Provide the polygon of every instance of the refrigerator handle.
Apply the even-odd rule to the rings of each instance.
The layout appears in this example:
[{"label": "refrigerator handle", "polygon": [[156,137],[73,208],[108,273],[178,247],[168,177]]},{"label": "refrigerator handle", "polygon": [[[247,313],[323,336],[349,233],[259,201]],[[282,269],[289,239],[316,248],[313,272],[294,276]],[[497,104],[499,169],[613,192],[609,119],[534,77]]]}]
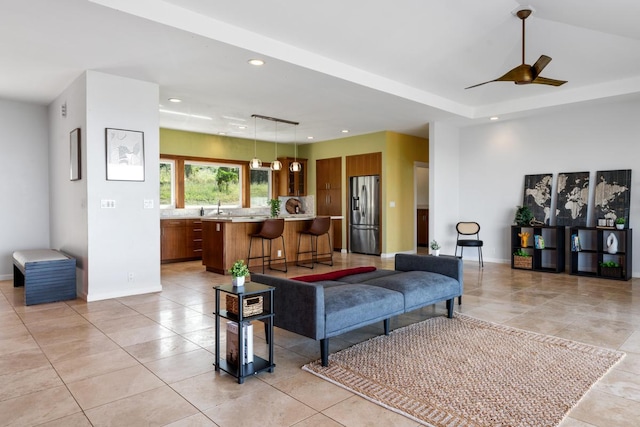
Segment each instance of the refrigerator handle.
[{"label": "refrigerator handle", "polygon": [[366,211],[365,209],[368,205],[368,197],[366,185],[365,187],[363,184],[362,188],[363,204],[362,215],[365,216],[366,216]]},{"label": "refrigerator handle", "polygon": [[357,197],[352,197],[352,210],[355,211],[359,210],[359,198]]}]

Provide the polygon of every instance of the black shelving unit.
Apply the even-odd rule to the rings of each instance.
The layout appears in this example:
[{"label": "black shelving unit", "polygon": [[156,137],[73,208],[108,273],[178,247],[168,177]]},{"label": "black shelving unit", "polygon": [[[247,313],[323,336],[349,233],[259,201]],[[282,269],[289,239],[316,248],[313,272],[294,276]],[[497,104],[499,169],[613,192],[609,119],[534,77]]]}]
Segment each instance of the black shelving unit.
[{"label": "black shelving unit", "polygon": [[[275,288],[257,283],[248,282],[240,289],[230,285],[223,285],[215,286],[216,299],[215,316],[216,337],[215,342],[215,371],[221,370],[237,378],[239,384],[243,383],[245,378],[265,371],[273,372],[275,365],[273,361],[273,320],[274,316],[273,303],[273,293]],[[251,323],[252,321],[259,320],[265,323],[265,333],[268,346],[268,360],[253,354],[253,362],[246,364],[238,363],[237,366],[227,362],[225,355],[220,356],[220,319],[230,320],[238,324],[238,342],[241,347],[244,342],[244,329],[242,325]],[[247,298],[251,298],[259,295],[263,296],[263,309],[261,313],[245,317],[243,313],[243,301]],[[238,315],[220,308],[221,294],[230,294],[238,298]]]},{"label": "black shelving unit", "polygon": [[[521,268],[514,265],[514,252],[520,248],[532,256],[532,265],[531,270],[537,271],[557,273],[564,272],[565,268],[565,226],[519,226],[515,225],[511,227],[511,267],[515,269]],[[530,232],[529,244],[524,248],[521,244],[521,238],[517,235],[523,232]],[[544,243],[544,248],[536,248],[535,236],[542,236]]]},{"label": "black shelving unit", "polygon": [[[591,227],[572,227],[570,231],[571,257],[571,274],[575,275],[596,277],[615,280],[630,280],[633,272],[632,263],[632,229],[622,229]],[[618,241],[618,251],[614,254],[610,254],[607,250],[606,242],[610,233],[614,234]],[[619,269],[602,267],[601,262],[613,261],[619,264]]]}]

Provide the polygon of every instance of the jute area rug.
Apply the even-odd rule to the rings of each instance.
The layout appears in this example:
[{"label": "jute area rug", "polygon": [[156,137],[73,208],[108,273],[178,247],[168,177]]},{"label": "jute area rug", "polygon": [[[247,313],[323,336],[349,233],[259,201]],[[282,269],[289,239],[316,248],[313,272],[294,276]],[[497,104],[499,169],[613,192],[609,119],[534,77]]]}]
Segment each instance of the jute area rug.
[{"label": "jute area rug", "polygon": [[320,361],[304,365],[304,369],[385,407],[429,426],[557,426],[593,384],[623,357],[624,353],[495,324],[458,314],[452,319],[437,317],[393,331],[389,336],[380,336],[330,355],[328,367],[322,367]]}]

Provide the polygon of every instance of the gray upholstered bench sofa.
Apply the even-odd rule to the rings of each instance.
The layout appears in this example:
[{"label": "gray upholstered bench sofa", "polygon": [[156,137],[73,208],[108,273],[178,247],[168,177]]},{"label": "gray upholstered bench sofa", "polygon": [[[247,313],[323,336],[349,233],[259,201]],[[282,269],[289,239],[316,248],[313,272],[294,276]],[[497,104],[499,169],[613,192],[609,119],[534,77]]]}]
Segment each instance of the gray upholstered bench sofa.
[{"label": "gray upholstered bench sofa", "polygon": [[329,338],[383,320],[385,334],[389,334],[389,319],[394,316],[442,301],[447,301],[448,317],[453,317],[454,299],[463,294],[463,276],[462,261],[455,257],[439,257],[405,254],[398,254],[395,258],[395,270],[360,268],[344,270],[318,275],[299,277],[298,280],[252,273],[250,280],[275,287],[274,296],[275,326],[320,341],[322,365],[328,366]]}]

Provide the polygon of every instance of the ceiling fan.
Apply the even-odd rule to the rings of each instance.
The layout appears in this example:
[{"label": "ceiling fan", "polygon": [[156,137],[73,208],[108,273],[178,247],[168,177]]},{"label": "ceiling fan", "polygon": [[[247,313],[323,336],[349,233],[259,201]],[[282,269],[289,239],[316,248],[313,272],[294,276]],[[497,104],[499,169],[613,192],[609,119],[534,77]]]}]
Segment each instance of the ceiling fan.
[{"label": "ceiling fan", "polygon": [[467,87],[466,89],[477,87],[488,83],[501,81],[512,82],[518,85],[531,84],[544,84],[554,86],[560,86],[568,81],[565,81],[552,79],[540,76],[543,69],[548,65],[552,58],[542,54],[533,66],[525,64],[525,19],[531,15],[532,9],[524,8],[515,12],[516,16],[522,20],[522,64],[514,68],[499,78]]}]

